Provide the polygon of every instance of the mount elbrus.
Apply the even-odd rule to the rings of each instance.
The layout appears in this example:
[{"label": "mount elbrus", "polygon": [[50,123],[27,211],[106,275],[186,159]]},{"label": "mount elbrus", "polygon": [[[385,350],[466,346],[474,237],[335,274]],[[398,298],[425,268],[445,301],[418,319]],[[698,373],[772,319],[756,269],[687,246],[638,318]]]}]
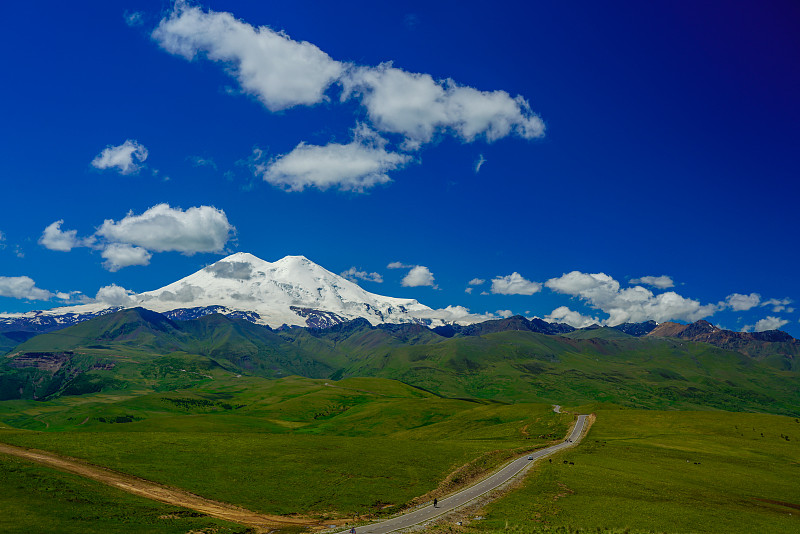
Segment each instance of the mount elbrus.
[{"label": "mount elbrus", "polygon": [[[176,319],[189,319],[212,313],[222,313],[272,327],[291,326],[326,327],[359,318],[367,319],[371,324],[415,322],[430,325],[445,324],[448,314],[421,304],[416,300],[382,296],[366,291],[356,284],[327,270],[302,256],[287,256],[273,263],[262,260],[251,254],[240,252],[231,255],[180,280],[161,288],[131,296],[125,306],[114,306],[98,303],[56,308],[49,310],[0,316],[0,329],[7,330],[14,325],[20,330],[48,331],[80,322],[87,319],[125,308],[140,307],[165,314]],[[467,318],[463,322],[472,322]]]},{"label": "mount elbrus", "polygon": [[[55,308],[48,310],[0,315],[0,335],[6,338],[5,345],[22,342],[36,334],[61,329],[89,319],[129,308],[139,307],[160,313],[173,320],[189,320],[216,313],[275,328],[297,326],[316,328],[327,328],[357,319],[366,319],[371,325],[412,323],[428,326],[444,337],[456,335],[480,335],[496,331],[525,330],[546,334],[565,334],[577,330],[566,324],[549,322],[536,318],[529,320],[519,316],[503,320],[486,320],[485,316],[453,312],[448,309],[433,309],[413,299],[396,298],[370,293],[353,282],[326,269],[302,256],[288,256],[271,263],[248,253],[238,252],[164,287],[130,296],[124,306],[111,306],[101,302]],[[586,333],[575,337],[607,337],[604,331],[610,328],[631,336],[673,337],[703,342],[755,356],[761,352],[764,345],[781,344],[795,352],[797,341],[785,332],[775,330],[753,333],[744,333],[720,329],[703,320],[689,325],[667,322],[659,324],[654,321],[620,324],[595,333],[590,331],[602,328],[596,325],[583,329]]]}]

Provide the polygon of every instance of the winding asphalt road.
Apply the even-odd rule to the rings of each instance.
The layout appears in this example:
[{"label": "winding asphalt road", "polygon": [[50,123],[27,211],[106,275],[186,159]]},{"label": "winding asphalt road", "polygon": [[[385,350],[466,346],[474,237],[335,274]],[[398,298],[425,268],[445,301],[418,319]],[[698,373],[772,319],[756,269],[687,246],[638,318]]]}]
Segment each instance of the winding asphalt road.
[{"label": "winding asphalt road", "polygon": [[[567,439],[560,443],[525,455],[511,462],[498,472],[476,484],[450,496],[439,500],[436,509],[431,505],[426,506],[382,522],[355,528],[357,534],[385,534],[414,526],[450,512],[472,501],[478,497],[497,488],[507,482],[531,463],[566,448],[574,446],[579,442],[586,424],[587,415],[579,415],[576,423]],[[348,530],[338,532],[350,532]],[[529,456],[533,459],[528,460]]]}]

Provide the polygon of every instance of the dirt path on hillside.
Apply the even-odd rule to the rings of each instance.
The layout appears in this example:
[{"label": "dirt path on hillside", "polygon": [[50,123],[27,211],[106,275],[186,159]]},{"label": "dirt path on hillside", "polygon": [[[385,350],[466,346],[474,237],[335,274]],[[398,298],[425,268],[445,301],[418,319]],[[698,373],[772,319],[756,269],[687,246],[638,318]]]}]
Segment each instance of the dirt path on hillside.
[{"label": "dirt path on hillside", "polygon": [[[86,477],[133,494],[168,504],[195,510],[213,517],[241,524],[255,529],[259,532],[265,532],[288,525],[299,525],[311,527],[321,526],[321,522],[314,520],[261,514],[228,504],[207,499],[179,489],[165,486],[129,475],[117,472],[74,459],[60,456],[50,452],[32,449],[28,449],[0,443],[0,453],[27,459],[53,468]],[[325,525],[344,523],[341,521],[324,521]]]}]

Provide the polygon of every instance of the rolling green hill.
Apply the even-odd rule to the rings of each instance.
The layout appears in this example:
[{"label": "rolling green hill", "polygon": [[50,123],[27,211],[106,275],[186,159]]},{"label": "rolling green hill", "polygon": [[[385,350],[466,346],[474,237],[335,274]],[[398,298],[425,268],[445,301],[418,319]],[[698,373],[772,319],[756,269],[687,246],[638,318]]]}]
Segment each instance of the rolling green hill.
[{"label": "rolling green hill", "polygon": [[513,401],[576,403],[601,402],[636,408],[723,409],[737,411],[752,411],[800,415],[800,398],[796,371],[776,367],[743,354],[696,341],[658,337],[633,337],[612,328],[578,330],[562,336],[515,329],[478,335],[456,335],[447,339],[420,325],[397,325],[375,328],[364,320],[351,321],[327,330],[295,328],[276,331],[238,319],[213,314],[195,320],[174,322],[159,314],[141,309],[131,309],[93,319],[56,332],[39,335],[15,347],[0,369],[0,398],[45,398],[105,391],[164,391],[203,383],[231,373],[274,378],[291,375],[335,379],[373,376],[399,380],[444,396]]}]

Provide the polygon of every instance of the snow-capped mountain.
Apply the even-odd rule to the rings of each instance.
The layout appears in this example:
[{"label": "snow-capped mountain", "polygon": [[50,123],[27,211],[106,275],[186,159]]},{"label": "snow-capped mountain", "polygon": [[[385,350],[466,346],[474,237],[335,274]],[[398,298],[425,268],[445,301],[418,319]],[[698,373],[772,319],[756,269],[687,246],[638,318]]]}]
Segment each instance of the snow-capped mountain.
[{"label": "snow-capped mountain", "polygon": [[[229,256],[182,279],[159,289],[130,296],[124,307],[138,306],[165,314],[175,319],[189,319],[215,312],[233,315],[273,327],[285,325],[324,327],[357,318],[366,318],[371,324],[416,322],[433,326],[456,322],[464,324],[485,320],[485,316],[469,314],[466,309],[449,307],[441,310],[434,310],[414,300],[382,296],[366,291],[356,284],[327,270],[302,256],[287,256],[273,263],[262,260],[251,254],[240,252]],[[119,309],[100,303],[93,303],[0,317],[0,327],[31,320],[53,324],[53,329]]]}]

